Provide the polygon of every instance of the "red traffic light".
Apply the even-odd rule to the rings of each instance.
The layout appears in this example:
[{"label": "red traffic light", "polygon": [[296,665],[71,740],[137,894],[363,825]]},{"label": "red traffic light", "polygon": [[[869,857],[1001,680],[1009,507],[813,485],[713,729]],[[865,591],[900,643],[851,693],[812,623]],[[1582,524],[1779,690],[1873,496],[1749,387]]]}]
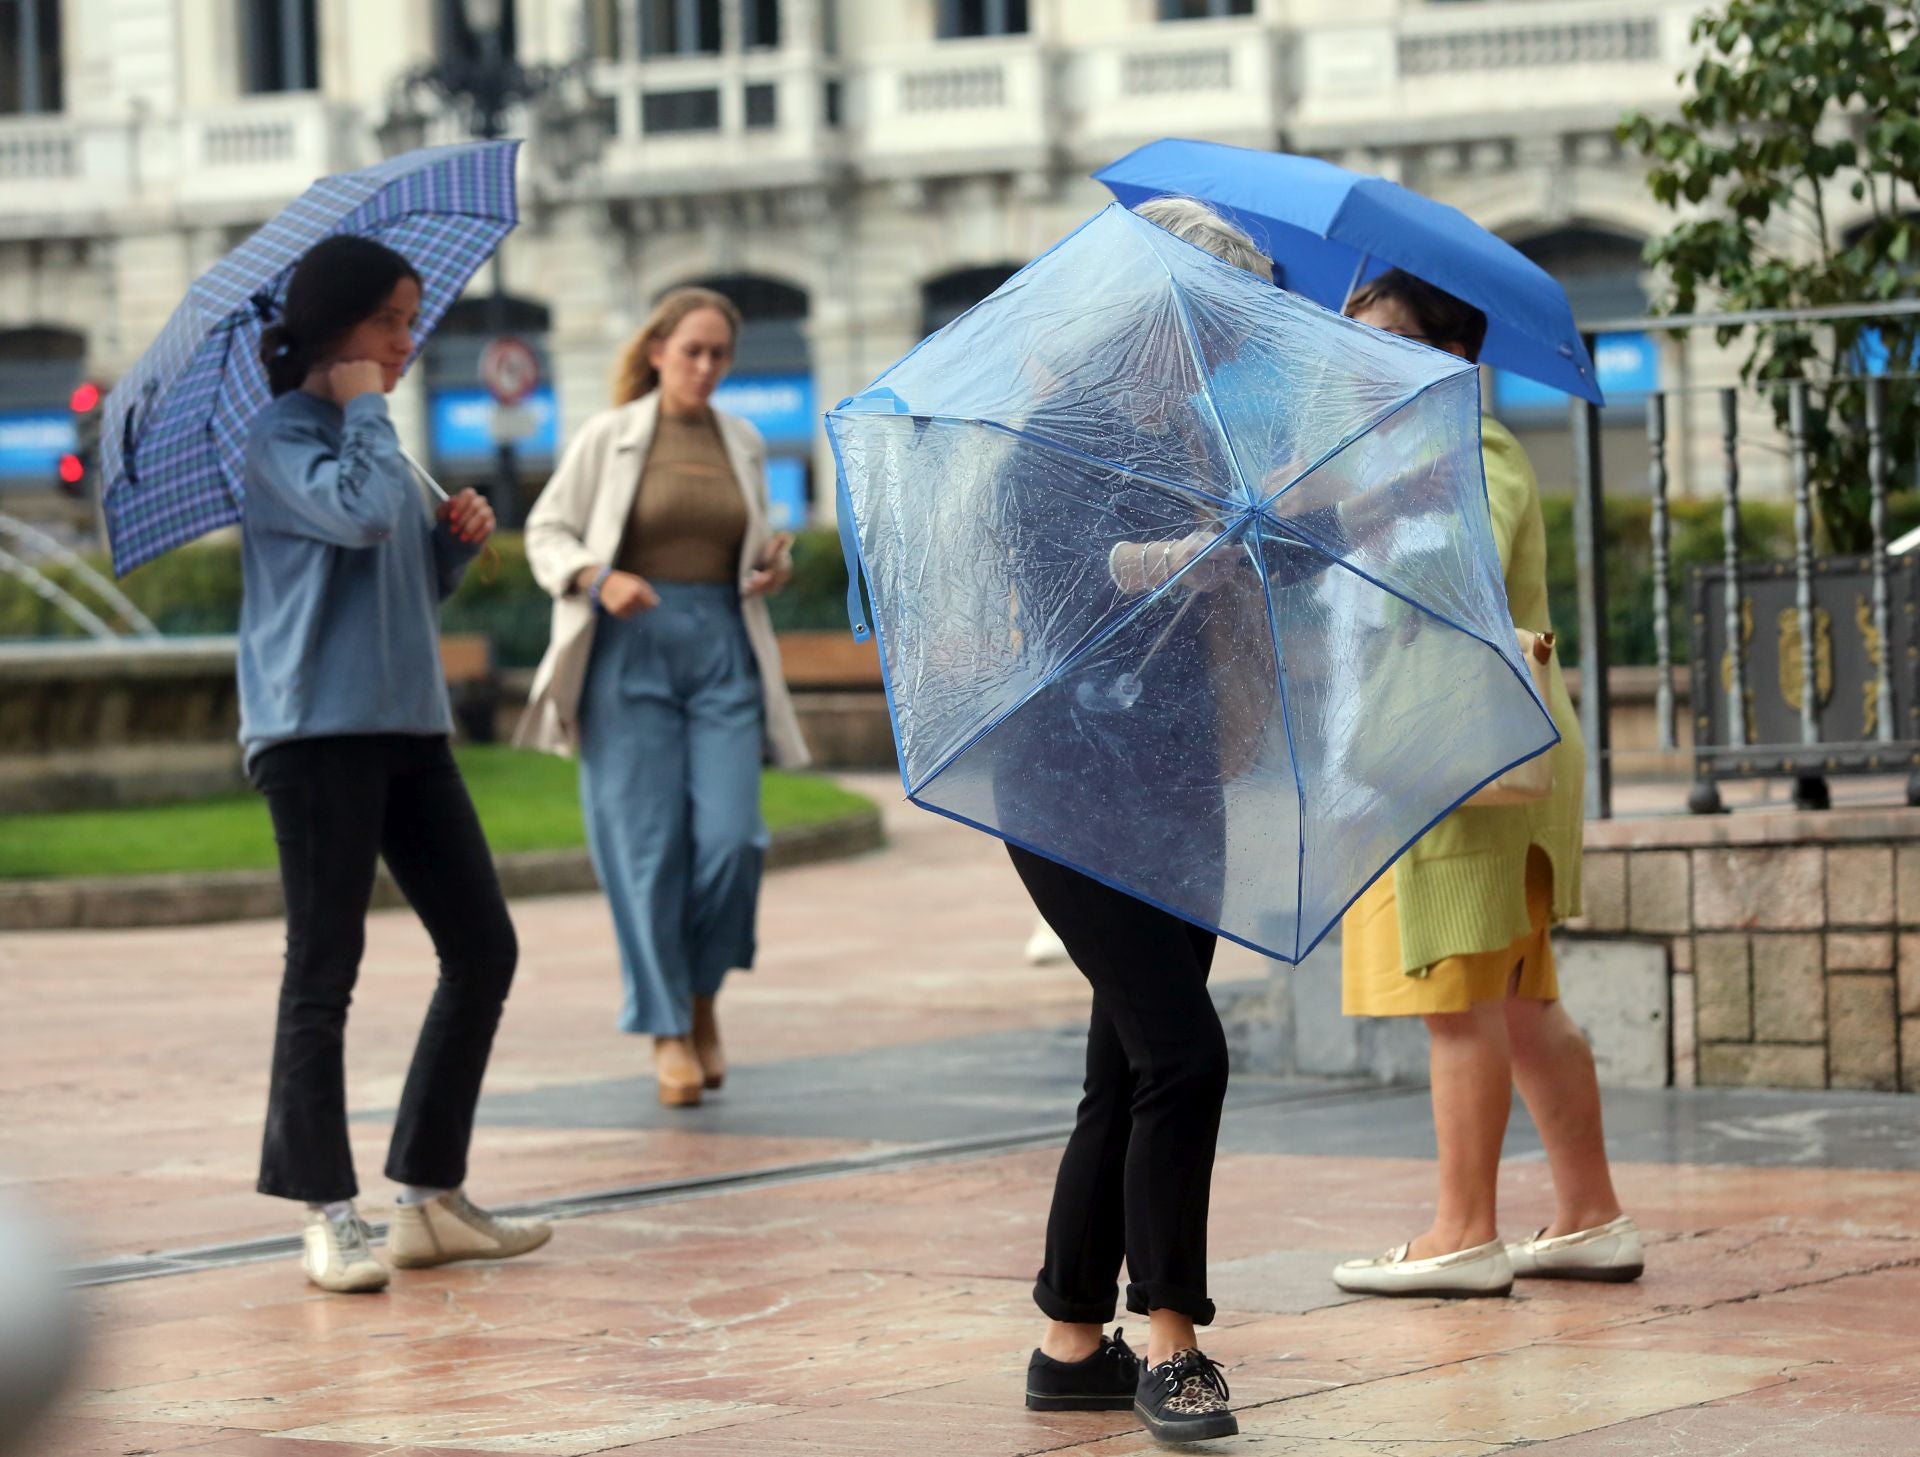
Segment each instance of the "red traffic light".
[{"label": "red traffic light", "polygon": [[65,453],[60,457],[57,468],[60,480],[67,485],[78,485],[83,481],[86,473],[86,466],[79,455],[72,453]]},{"label": "red traffic light", "polygon": [[89,413],[99,406],[102,396],[99,386],[91,382],[83,382],[72,390],[69,403],[71,411],[77,414]]}]

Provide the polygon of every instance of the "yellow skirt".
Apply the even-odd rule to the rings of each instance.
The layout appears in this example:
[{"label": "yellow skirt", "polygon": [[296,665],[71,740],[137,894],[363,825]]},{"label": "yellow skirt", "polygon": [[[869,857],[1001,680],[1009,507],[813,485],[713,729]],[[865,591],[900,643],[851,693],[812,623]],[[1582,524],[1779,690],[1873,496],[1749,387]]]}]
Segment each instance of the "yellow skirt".
[{"label": "yellow skirt", "polygon": [[1559,999],[1551,937],[1552,865],[1537,845],[1529,850],[1525,877],[1530,930],[1502,950],[1447,957],[1415,975],[1401,971],[1401,947],[1393,873],[1383,874],[1345,914],[1342,928],[1343,1012],[1351,1016],[1407,1016],[1466,1011],[1475,1004],[1512,995],[1546,1001]]}]

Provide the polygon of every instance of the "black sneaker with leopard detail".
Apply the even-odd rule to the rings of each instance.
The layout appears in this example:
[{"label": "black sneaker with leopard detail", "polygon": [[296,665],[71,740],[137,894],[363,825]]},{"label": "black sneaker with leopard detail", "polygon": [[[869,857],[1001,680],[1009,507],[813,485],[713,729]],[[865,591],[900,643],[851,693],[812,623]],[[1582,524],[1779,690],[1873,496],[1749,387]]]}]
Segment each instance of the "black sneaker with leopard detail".
[{"label": "black sneaker with leopard detail", "polygon": [[1103,1336],[1096,1351],[1078,1361],[1068,1362],[1049,1357],[1037,1348],[1032,1352],[1027,1373],[1026,1406],[1035,1411],[1125,1411],[1134,1404],[1142,1361],[1125,1343],[1122,1330],[1117,1328],[1111,1337]]},{"label": "black sneaker with leopard detail", "polygon": [[1218,1363],[1193,1347],[1177,1352],[1159,1366],[1142,1366],[1133,1409],[1156,1440],[1170,1444],[1190,1443],[1238,1435],[1238,1422],[1228,1405],[1229,1390]]}]

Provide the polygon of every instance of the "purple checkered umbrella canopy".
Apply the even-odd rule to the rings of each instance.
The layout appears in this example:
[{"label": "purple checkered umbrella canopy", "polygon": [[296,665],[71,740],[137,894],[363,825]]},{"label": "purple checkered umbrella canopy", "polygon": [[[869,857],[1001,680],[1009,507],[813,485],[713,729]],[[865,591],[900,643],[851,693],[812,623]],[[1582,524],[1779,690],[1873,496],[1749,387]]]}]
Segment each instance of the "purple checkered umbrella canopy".
[{"label": "purple checkered umbrella canopy", "polygon": [[277,312],[295,264],[315,243],[345,233],[375,239],[407,257],[425,281],[416,344],[424,340],[518,220],[514,175],[517,140],[421,149],[362,170],[322,179],[192,285],[159,337],[110,393],[102,421],[103,505],[116,573],[122,575],[149,559],[242,517],[244,449],[249,425],[271,397],[258,349],[260,333]]}]

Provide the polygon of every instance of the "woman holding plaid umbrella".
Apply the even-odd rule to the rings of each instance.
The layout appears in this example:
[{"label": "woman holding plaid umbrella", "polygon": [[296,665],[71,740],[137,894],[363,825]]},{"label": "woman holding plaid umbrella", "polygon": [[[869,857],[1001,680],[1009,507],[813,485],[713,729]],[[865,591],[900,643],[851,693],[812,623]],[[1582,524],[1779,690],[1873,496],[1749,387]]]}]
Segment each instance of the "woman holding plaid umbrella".
[{"label": "woman holding plaid umbrella", "polygon": [[412,1267],[521,1254],[547,1242],[546,1224],[499,1218],[471,1204],[462,1190],[475,1107],[518,949],[484,835],[448,745],[452,724],[437,642],[437,611],[495,525],[490,507],[470,489],[435,506],[403,457],[385,401],[413,355],[423,289],[419,273],[403,255],[368,237],[336,236],[314,246],[294,268],[279,319],[259,341],[273,400],[253,421],[246,443],[242,551],[244,590],[237,661],[247,770],[271,808],[287,909],[287,941],[258,1189],[306,1203],[302,1258],[309,1281],[329,1291],[378,1291],[389,1278],[352,1203],[357,1189],[347,1131],[343,1062],[345,1023],[364,943],[365,914],[381,857],[433,937],[441,971],[396,1115],[386,1172],[403,1187],[388,1243],[394,1265]]}]

